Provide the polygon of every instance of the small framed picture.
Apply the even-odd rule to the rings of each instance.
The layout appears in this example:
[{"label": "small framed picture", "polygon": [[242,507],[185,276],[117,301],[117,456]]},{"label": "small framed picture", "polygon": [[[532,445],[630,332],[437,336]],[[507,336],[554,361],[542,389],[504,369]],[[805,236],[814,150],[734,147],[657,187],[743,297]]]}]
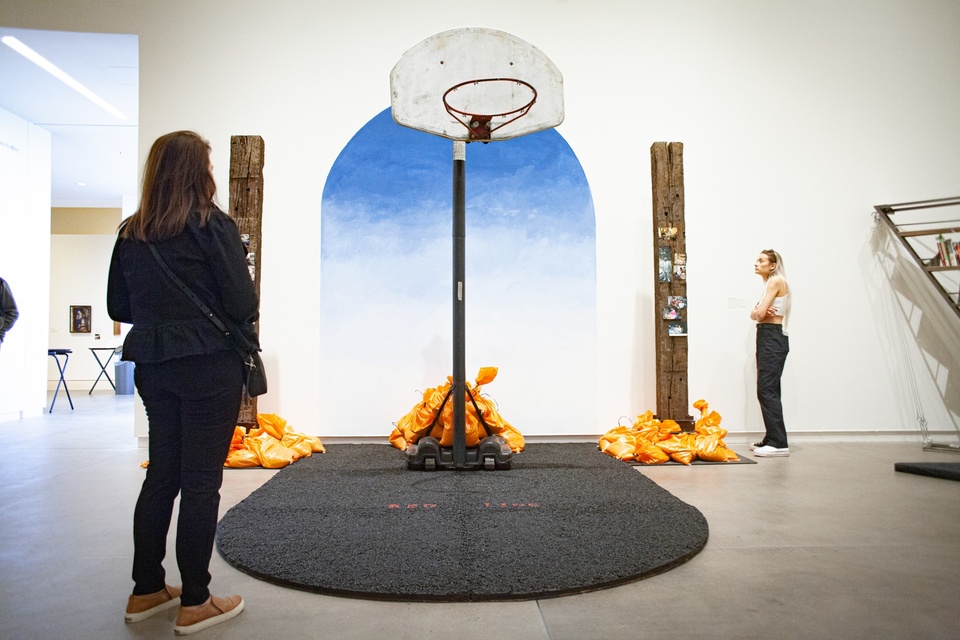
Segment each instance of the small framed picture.
[{"label": "small framed picture", "polygon": [[672,322],[668,324],[668,335],[672,337],[678,337],[687,335],[687,329],[686,322]]},{"label": "small framed picture", "polygon": [[92,317],[91,306],[87,305],[70,305],[70,333],[91,333],[92,321]]}]

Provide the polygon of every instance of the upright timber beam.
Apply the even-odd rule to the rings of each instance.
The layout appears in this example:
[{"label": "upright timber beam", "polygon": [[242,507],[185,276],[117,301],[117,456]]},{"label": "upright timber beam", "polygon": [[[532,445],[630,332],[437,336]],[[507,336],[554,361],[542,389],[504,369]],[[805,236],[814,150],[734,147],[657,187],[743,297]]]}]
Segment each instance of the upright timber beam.
[{"label": "upright timber beam", "polygon": [[689,406],[687,379],[688,357],[687,327],[686,258],[684,208],[683,146],[680,142],[655,142],[651,148],[651,171],[652,183],[655,296],[654,306],[656,333],[656,403],[658,419],[674,419],[686,432],[693,429],[693,418],[688,414]]},{"label": "upright timber beam", "polygon": [[[247,248],[247,258],[250,271],[258,297],[260,293],[261,236],[263,193],[264,140],[259,136],[231,136],[230,175],[230,212],[237,224],[242,238]],[[257,426],[257,399],[244,395],[237,424],[248,429]]]}]

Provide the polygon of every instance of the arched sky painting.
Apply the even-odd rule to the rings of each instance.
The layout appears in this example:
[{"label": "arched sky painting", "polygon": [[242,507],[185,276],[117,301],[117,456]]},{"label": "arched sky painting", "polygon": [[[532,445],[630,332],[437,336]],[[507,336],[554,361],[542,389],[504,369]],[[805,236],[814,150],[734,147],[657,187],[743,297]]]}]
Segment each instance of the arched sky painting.
[{"label": "arched sky painting", "polygon": [[[321,209],[321,391],[319,400],[324,432],[334,436],[387,436],[396,421],[420,401],[423,389],[444,383],[452,371],[452,250],[452,141],[396,125],[388,108],[369,121],[344,148],[332,168],[324,188]],[[555,129],[505,141],[466,144],[466,376],[471,382],[481,366],[498,366],[500,375],[482,390],[496,401],[502,416],[525,435],[596,433],[596,248],[594,208],[585,175],[571,148]]]}]

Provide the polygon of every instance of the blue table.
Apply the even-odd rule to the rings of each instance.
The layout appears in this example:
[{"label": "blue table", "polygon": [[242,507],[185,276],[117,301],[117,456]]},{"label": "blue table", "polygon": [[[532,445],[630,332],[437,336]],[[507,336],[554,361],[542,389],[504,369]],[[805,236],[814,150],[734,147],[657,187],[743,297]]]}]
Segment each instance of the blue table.
[{"label": "blue table", "polygon": [[[67,394],[68,399],[72,411],[74,408],[64,376],[70,353],[72,353],[72,349],[48,349],[48,355],[54,358],[57,364],[59,372],[59,379],[48,413],[52,413],[55,402],[61,385],[62,385]],[[61,364],[59,357],[64,355],[64,362]]]}]

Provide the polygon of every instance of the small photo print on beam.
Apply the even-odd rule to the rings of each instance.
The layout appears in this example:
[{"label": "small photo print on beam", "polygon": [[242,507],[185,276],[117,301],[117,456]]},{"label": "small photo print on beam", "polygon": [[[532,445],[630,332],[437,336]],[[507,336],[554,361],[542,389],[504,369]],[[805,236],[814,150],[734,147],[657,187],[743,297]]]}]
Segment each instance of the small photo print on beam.
[{"label": "small photo print on beam", "polygon": [[672,282],[672,252],[670,247],[660,246],[662,247],[658,247],[658,278],[659,282]]},{"label": "small photo print on beam", "polygon": [[683,281],[686,277],[686,254],[684,253],[678,252],[674,254],[673,263],[673,278],[676,280]]}]

